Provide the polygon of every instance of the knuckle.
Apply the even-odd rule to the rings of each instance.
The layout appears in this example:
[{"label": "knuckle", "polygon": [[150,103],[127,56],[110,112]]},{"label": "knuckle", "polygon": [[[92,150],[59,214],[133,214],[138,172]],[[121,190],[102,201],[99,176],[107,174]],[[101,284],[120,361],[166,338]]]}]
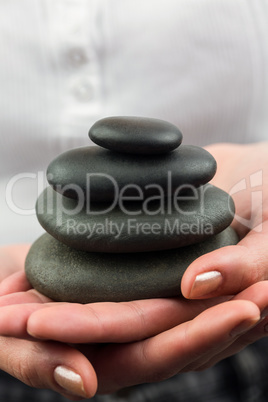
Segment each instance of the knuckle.
[{"label": "knuckle", "polygon": [[[3,369],[11,375],[18,379],[22,382],[31,387],[37,388],[41,388],[44,386],[44,382],[42,381],[42,377],[39,372],[40,365],[36,363],[34,352],[31,347],[29,350],[29,345],[28,341],[22,341],[16,340],[16,346],[12,338],[11,340],[7,340],[6,344],[8,352],[5,357],[5,363]],[[34,349],[36,349],[36,345],[34,345]]]},{"label": "knuckle", "polygon": [[130,309],[135,313],[133,314],[137,317],[141,328],[146,328],[146,320],[145,315],[143,310],[140,306],[136,301],[133,301],[132,303],[128,305]]},{"label": "knuckle", "polygon": [[27,356],[19,357],[10,355],[7,362],[7,371],[16,378],[23,382],[24,383],[32,387],[36,387],[36,383],[35,382],[36,376],[33,369],[33,366]]}]

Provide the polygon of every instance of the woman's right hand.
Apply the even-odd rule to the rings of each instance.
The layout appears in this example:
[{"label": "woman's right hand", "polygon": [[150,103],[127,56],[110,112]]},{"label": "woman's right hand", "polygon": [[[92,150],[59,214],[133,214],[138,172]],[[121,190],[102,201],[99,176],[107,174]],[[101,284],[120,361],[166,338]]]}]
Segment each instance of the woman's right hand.
[{"label": "woman's right hand", "polygon": [[96,393],[109,393],[128,386],[146,382],[163,380],[180,372],[204,369],[237,352],[247,345],[266,335],[265,328],[268,322],[267,318],[261,319],[261,314],[265,315],[268,304],[268,282],[259,282],[232,298],[228,297],[207,300],[191,301],[182,298],[145,300],[123,303],[96,303],[84,305],[67,303],[55,303],[31,288],[22,270],[3,281],[0,287],[2,294],[0,298],[0,362],[1,368],[32,387],[50,388],[72,399],[90,398]]}]

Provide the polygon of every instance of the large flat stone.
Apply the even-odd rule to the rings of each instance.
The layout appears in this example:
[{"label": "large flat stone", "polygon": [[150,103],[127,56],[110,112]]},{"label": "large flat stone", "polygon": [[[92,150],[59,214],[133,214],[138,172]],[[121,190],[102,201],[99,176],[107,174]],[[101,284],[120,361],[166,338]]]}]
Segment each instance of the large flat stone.
[{"label": "large flat stone", "polygon": [[167,200],[162,204],[157,201],[146,204],[140,202],[124,204],[125,212],[119,205],[108,211],[109,205],[98,203],[90,204],[91,211],[85,205],[80,207],[76,200],[65,197],[56,192],[50,187],[44,190],[37,201],[36,208],[39,221],[46,231],[60,241],[76,249],[93,252],[116,253],[139,252],[177,248],[202,241],[211,236],[218,233],[230,225],[234,215],[234,204],[231,197],[227,193],[211,184],[207,184],[195,190],[188,199],[184,200],[185,194],[175,206],[172,200]]},{"label": "large flat stone", "polygon": [[229,227],[224,231],[204,242],[183,248],[171,250],[146,253],[120,254],[87,253],[75,250],[61,243],[46,233],[34,243],[31,248],[26,260],[26,274],[33,287],[45,295],[56,301],[63,301],[85,303],[109,301],[118,302],[138,299],[180,296],[180,285],[182,276],[189,264],[201,255],[221,247],[237,243],[238,239],[236,233]]},{"label": "large flat stone", "polygon": [[182,134],[176,126],[168,122],[153,118],[122,116],[113,116],[104,118],[96,122],[89,131],[89,136],[92,141],[101,146],[108,149],[119,152],[137,154],[159,154],[169,152],[177,148],[182,143]]},{"label": "large flat stone", "polygon": [[164,193],[172,192],[184,184],[189,184],[197,187],[206,183],[213,177],[216,171],[216,162],[212,155],[200,147],[182,145],[176,150],[170,153],[155,156],[151,155],[132,155],[109,151],[97,146],[77,148],[63,153],[51,162],[47,170],[48,181],[55,190],[71,198],[81,197],[81,192],[93,202],[107,202],[115,199],[117,193],[133,197],[139,197],[141,193],[146,196],[159,194],[159,185]]}]

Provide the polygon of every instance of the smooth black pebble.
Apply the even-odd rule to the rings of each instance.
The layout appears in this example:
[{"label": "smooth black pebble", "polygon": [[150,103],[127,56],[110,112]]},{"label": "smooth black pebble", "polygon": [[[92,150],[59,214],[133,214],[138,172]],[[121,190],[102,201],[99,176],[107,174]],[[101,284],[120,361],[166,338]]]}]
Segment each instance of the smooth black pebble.
[{"label": "smooth black pebble", "polygon": [[168,154],[162,154],[157,157],[150,155],[131,155],[109,151],[97,146],[77,148],[63,153],[51,162],[47,170],[47,178],[50,185],[57,191],[71,198],[81,198],[82,195],[92,202],[105,202],[114,201],[116,197],[128,196],[135,197],[159,195],[159,185],[164,194],[168,195],[184,185],[200,186],[211,180],[216,171],[216,162],[212,155],[200,147],[183,145],[176,150]]},{"label": "smooth black pebble", "polygon": [[172,151],[178,147],[182,141],[182,134],[176,126],[163,120],[153,118],[120,116],[114,116],[101,119],[94,124],[89,131],[89,137],[93,142],[102,147],[118,152],[137,154],[160,154]]},{"label": "smooth black pebble", "polygon": [[43,294],[56,301],[64,301],[81,303],[102,302],[108,301],[116,302],[140,299],[181,296],[180,285],[182,276],[189,264],[202,255],[224,246],[237,244],[238,238],[231,226],[222,232],[201,243],[178,249],[154,252],[126,254],[88,253],[75,250],[59,242],[48,234],[44,234],[32,245],[26,260],[26,275],[33,287]]},{"label": "smooth black pebble", "polygon": [[[235,210],[233,200],[227,193],[211,184],[208,184],[197,189],[192,194],[182,195],[180,200],[174,205],[172,199],[163,203],[153,202],[146,204],[140,202],[124,203],[125,213],[118,205],[108,212],[102,213],[110,208],[110,204],[99,203],[88,205],[79,205],[76,200],[65,197],[56,192],[50,187],[44,190],[38,199],[36,206],[37,217],[45,230],[58,240],[76,249],[91,252],[116,253],[129,253],[169,249],[181,247],[196,243],[218,233],[230,225],[233,219]],[[144,211],[145,205],[148,211]]]}]

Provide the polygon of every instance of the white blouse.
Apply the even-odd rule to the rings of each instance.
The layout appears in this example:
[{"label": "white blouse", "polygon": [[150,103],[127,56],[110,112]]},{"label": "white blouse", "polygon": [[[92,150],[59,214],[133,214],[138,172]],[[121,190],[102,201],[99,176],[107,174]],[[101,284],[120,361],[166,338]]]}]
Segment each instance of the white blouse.
[{"label": "white blouse", "polygon": [[1,131],[0,142],[0,208],[1,220],[0,243],[33,241],[42,230],[36,220],[33,209],[36,197],[45,185],[45,169],[51,159],[64,150],[72,147],[89,144],[87,133],[90,126],[99,118],[114,115],[131,115],[155,117],[167,120],[177,125],[184,134],[184,143],[202,145],[219,141],[242,142],[260,141],[268,137],[268,0],[103,0],[0,0],[0,127]]}]

